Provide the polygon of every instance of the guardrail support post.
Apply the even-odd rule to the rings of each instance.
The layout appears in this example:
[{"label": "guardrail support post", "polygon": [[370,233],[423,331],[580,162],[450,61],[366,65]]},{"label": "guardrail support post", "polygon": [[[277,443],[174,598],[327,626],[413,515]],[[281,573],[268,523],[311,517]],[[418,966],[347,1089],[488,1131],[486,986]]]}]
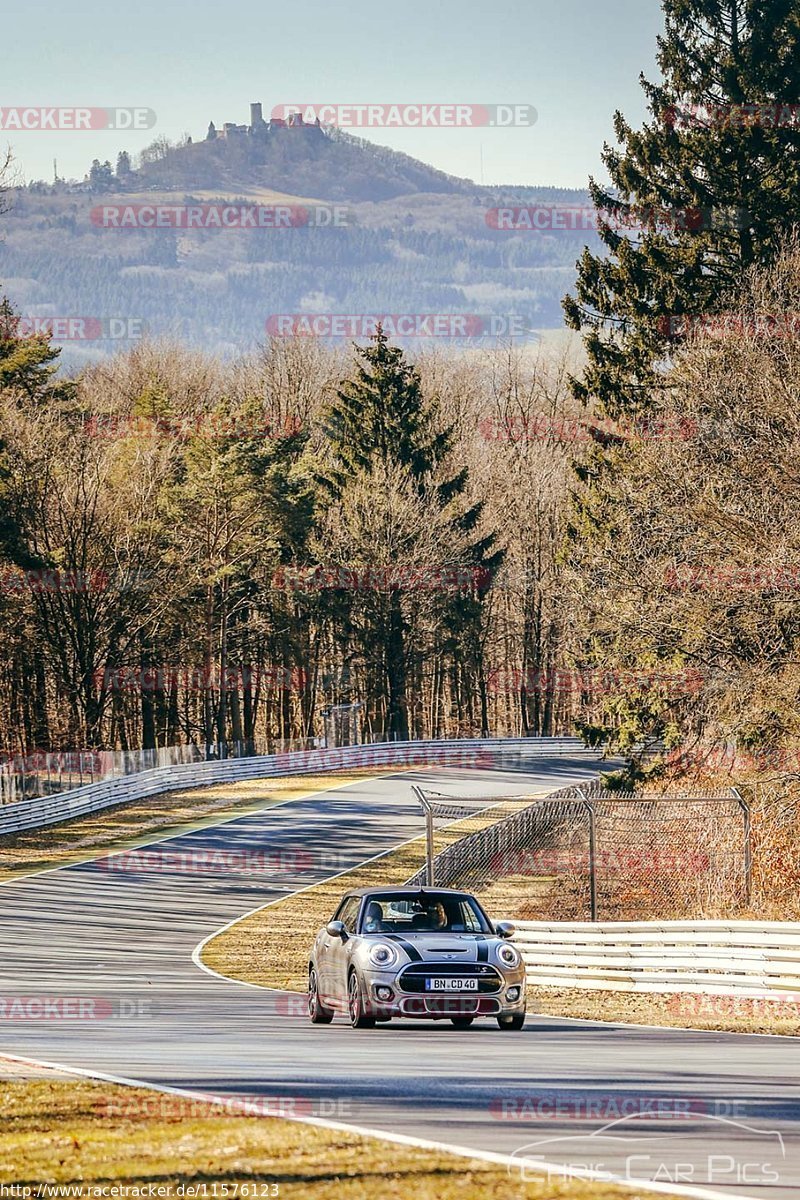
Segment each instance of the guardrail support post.
[{"label": "guardrail support post", "polygon": [[732,787],[731,791],[736,799],[743,814],[744,822],[744,871],[745,903],[748,907],[751,903],[752,889],[752,825],[750,804],[736,787]]},{"label": "guardrail support post", "polygon": [[597,922],[597,912],[596,865],[596,823],[594,806],[592,802],[585,794],[582,789],[578,787],[578,793],[587,814],[589,825],[589,869],[591,922]]},{"label": "guardrail support post", "polygon": [[412,789],[425,815],[426,825],[426,886],[430,888],[434,887],[434,838],[433,815],[431,807],[426,800],[421,788],[417,785],[412,785]]}]

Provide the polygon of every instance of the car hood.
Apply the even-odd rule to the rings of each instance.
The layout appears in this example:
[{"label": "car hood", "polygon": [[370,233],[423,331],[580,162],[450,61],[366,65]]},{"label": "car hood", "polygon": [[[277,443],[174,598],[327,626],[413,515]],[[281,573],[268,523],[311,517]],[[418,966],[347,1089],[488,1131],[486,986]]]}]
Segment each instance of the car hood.
[{"label": "car hood", "polygon": [[489,950],[496,939],[488,935],[411,933],[407,934],[385,935],[387,940],[400,947],[412,961],[436,961],[460,963],[488,962],[490,957]]}]

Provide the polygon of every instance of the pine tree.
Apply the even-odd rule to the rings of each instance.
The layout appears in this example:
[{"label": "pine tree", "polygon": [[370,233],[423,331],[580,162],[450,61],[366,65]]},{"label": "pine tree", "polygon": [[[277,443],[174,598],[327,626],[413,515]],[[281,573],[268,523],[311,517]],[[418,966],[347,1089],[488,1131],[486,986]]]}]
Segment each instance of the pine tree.
[{"label": "pine tree", "polygon": [[[400,348],[389,345],[388,338],[380,324],[369,345],[356,348],[361,361],[355,380],[344,382],[327,414],[327,427],[336,467],[330,481],[335,487],[337,476],[347,477],[369,469],[376,463],[386,467],[398,465],[408,470],[421,487],[425,486],[437,464],[449,454],[451,439],[449,430],[435,430],[433,411],[424,403],[419,376],[411,364],[407,363]],[[449,498],[463,489],[467,471],[462,471],[449,485]]]},{"label": "pine tree", "polygon": [[[68,406],[74,400],[74,386],[71,382],[55,380],[60,349],[52,346],[49,337],[44,334],[26,338],[20,335],[19,316],[6,296],[0,299],[0,401],[9,398],[12,402],[39,408],[60,402]],[[11,463],[13,449],[4,437],[0,436],[0,555],[25,568],[39,567],[43,561],[27,551],[21,529],[22,519],[11,501]]]},{"label": "pine tree", "polygon": [[[690,317],[738,310],[737,287],[749,267],[770,264],[780,253],[789,231],[800,222],[800,6],[796,0],[662,0],[666,27],[657,44],[661,83],[642,82],[652,118],[637,131],[618,113],[614,116],[618,147],[605,146],[603,159],[613,185],[608,190],[591,180],[590,192],[599,214],[603,256],[586,249],[578,265],[576,295],[563,301],[568,324],[583,332],[588,361],[582,379],[571,381],[576,397],[603,417],[626,419],[657,408],[669,384],[669,366],[676,333],[691,326]],[[598,438],[577,470],[578,479],[570,531],[574,566],[581,573],[594,552],[607,554],[612,562],[617,538],[624,525],[630,453],[624,438]],[[671,706],[644,690],[640,694],[610,696],[603,721],[582,732],[627,754],[634,744],[664,737],[672,719]],[[584,649],[589,666],[629,665],[630,648],[598,641],[589,628]]]},{"label": "pine tree", "polygon": [[[320,483],[332,498],[340,496],[353,480],[376,470],[387,473],[399,468],[405,472],[420,499],[434,498],[441,511],[464,495],[469,480],[466,467],[450,475],[446,470],[453,443],[453,429],[441,426],[435,406],[425,401],[419,375],[400,348],[391,346],[380,324],[368,346],[356,348],[360,361],[355,378],[343,384],[326,414],[325,422],[330,448],[331,467]],[[465,648],[471,658],[479,657],[477,629],[481,595],[503,557],[492,534],[474,537],[484,506],[478,503],[453,512],[453,527],[470,538],[469,565],[476,567],[476,590],[449,597],[443,615],[448,647],[452,652]],[[391,591],[384,655],[388,688],[388,737],[407,740],[409,731],[406,697],[406,629],[399,592]]]},{"label": "pine tree", "polygon": [[43,405],[52,400],[69,399],[74,395],[74,386],[68,381],[59,381],[54,378],[58,369],[60,349],[52,345],[49,335],[42,333],[27,338],[20,335],[20,318],[11,303],[5,296],[0,301],[0,390],[7,389],[38,405]]},{"label": "pine tree", "polygon": [[746,267],[773,259],[787,230],[800,221],[800,7],[795,0],[662,0],[667,24],[658,42],[658,61],[664,81],[656,85],[641,77],[652,120],[636,131],[616,112],[615,130],[620,149],[606,145],[602,158],[612,181],[610,190],[590,181],[591,196],[600,216],[600,235],[609,253],[601,256],[586,249],[580,261],[576,294],[563,302],[569,325],[583,331],[589,361],[584,380],[572,383],[577,397],[613,418],[645,409],[661,376],[658,371],[681,316],[720,312]]}]

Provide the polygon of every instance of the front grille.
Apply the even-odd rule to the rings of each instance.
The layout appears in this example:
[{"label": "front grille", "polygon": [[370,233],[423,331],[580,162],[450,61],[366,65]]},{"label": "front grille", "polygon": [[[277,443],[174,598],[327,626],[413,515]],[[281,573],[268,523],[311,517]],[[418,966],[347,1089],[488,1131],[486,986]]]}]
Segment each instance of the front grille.
[{"label": "front grille", "polygon": [[447,1017],[471,1015],[493,1015],[501,1011],[501,1000],[495,997],[460,994],[435,996],[410,996],[400,999],[400,1011],[403,1016],[423,1018],[427,1016],[436,1017]]},{"label": "front grille", "polygon": [[[503,981],[497,970],[488,964],[478,963],[457,963],[453,962],[441,963],[429,962],[413,964],[404,969],[398,977],[398,985],[402,990],[412,993],[428,993],[425,984],[426,977],[468,978],[478,977],[478,994],[493,994],[501,989]],[[464,993],[465,997],[471,993]]]}]

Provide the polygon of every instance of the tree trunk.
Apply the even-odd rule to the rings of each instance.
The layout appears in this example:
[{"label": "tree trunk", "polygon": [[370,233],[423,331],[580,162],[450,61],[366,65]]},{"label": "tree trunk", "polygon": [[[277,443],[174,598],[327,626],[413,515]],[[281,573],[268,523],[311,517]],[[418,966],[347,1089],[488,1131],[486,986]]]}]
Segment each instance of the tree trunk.
[{"label": "tree trunk", "polygon": [[388,684],[388,728],[389,740],[408,740],[408,725],[406,701],[406,690],[403,616],[399,595],[394,591],[390,598],[389,625],[386,653],[386,665]]}]

